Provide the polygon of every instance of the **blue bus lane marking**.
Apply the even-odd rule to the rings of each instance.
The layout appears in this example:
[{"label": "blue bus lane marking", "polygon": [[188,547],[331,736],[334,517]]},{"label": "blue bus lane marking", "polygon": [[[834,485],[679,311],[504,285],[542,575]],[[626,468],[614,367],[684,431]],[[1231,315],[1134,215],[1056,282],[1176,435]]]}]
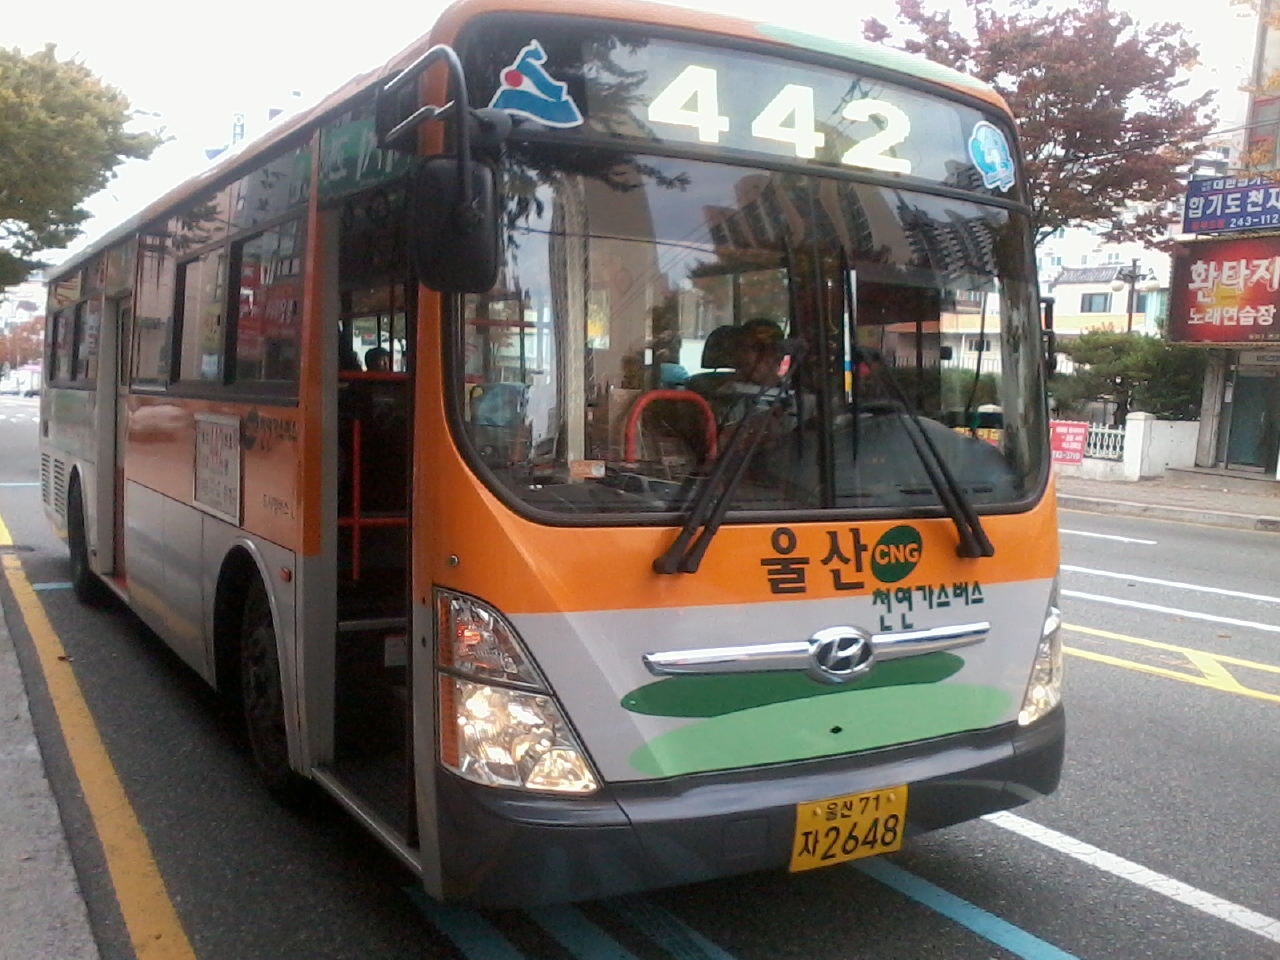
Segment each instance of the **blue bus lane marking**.
[{"label": "blue bus lane marking", "polygon": [[576,907],[566,905],[541,908],[527,912],[531,919],[541,926],[578,960],[639,960],[634,955],[583,915]]},{"label": "blue bus lane marking", "polygon": [[602,902],[607,909],[634,929],[642,933],[677,960],[737,960],[733,956],[686,924],[678,917],[655,903],[639,897],[622,897]]},{"label": "blue bus lane marking", "polygon": [[525,960],[524,956],[495,928],[477,912],[468,908],[442,904],[432,899],[420,887],[407,887],[406,892],[411,900],[436,928],[452,942],[467,960]]},{"label": "blue bus lane marking", "polygon": [[1075,956],[899,867],[878,858],[870,858],[853,865],[855,869],[966,928],[994,944],[1025,960],[1079,960]]},{"label": "blue bus lane marking", "polygon": [[[464,907],[438,903],[415,886],[405,889],[409,897],[434,926],[450,940],[468,960],[526,960],[525,955],[477,911]],[[566,905],[527,911],[526,915],[550,934],[577,960],[639,960],[634,955],[588,919],[575,907]]]},{"label": "blue bus lane marking", "polygon": [[[875,857],[853,865],[859,871],[1024,960],[1078,960],[1077,957],[887,861]],[[641,897],[622,897],[599,902],[602,906],[676,960],[738,960],[663,907]],[[475,910],[437,903],[417,887],[405,891],[430,921],[451,940],[467,960],[528,960],[517,948]],[[631,953],[572,905],[527,910],[526,915],[555,938],[575,960],[638,960]]]}]

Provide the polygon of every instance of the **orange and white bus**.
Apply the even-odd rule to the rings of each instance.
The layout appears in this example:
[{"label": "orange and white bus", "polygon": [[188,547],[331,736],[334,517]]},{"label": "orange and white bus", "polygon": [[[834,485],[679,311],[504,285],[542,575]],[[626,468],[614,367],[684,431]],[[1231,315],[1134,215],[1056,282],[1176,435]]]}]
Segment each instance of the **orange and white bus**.
[{"label": "orange and white bus", "polygon": [[1017,805],[1056,789],[1063,757],[1056,528],[1029,200],[1010,113],[989,87],[900,53],[682,9],[604,0],[461,0],[387,67],[362,76],[158,200],[56,272],[51,281],[41,455],[44,509],[68,543],[77,594],[123,600],[201,676],[243,710],[254,757],[268,788],[285,797],[318,784],[365,824],[440,898],[504,906],[590,898],[759,870],[799,871],[895,850],[911,835]]}]

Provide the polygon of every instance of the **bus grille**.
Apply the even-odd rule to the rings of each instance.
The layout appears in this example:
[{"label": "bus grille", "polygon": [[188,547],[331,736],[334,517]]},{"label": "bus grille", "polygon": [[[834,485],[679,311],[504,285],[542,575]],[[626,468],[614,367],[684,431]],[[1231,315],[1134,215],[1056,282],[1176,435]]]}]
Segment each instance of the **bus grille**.
[{"label": "bus grille", "polygon": [[66,514],[66,466],[63,461],[55,459],[53,463],[52,484],[52,503],[58,516],[65,520]]},{"label": "bus grille", "polygon": [[41,460],[40,477],[42,500],[46,506],[52,506],[51,477],[51,456],[47,453],[41,453]]}]

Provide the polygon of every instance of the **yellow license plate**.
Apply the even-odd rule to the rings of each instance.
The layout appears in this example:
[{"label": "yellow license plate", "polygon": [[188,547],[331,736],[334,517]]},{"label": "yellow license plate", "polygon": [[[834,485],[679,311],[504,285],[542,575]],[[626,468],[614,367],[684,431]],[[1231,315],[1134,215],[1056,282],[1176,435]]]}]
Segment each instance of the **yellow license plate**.
[{"label": "yellow license plate", "polygon": [[852,795],[845,795],[797,805],[793,849],[789,869],[793,872],[831,865],[898,850],[901,846],[906,819],[908,788],[904,785]]}]

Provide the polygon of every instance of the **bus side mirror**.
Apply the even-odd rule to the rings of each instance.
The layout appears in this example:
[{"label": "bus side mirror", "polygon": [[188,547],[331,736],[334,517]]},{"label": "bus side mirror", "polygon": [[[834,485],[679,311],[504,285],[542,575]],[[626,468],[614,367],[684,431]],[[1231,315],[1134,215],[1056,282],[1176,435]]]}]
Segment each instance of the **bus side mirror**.
[{"label": "bus side mirror", "polygon": [[[407,223],[407,244],[409,257],[419,282],[433,290],[444,293],[482,293],[491,290],[496,283],[500,262],[500,241],[497,175],[489,164],[475,160],[438,156],[423,161],[411,177]],[[470,180],[470,199],[464,197],[463,176]]]}]

